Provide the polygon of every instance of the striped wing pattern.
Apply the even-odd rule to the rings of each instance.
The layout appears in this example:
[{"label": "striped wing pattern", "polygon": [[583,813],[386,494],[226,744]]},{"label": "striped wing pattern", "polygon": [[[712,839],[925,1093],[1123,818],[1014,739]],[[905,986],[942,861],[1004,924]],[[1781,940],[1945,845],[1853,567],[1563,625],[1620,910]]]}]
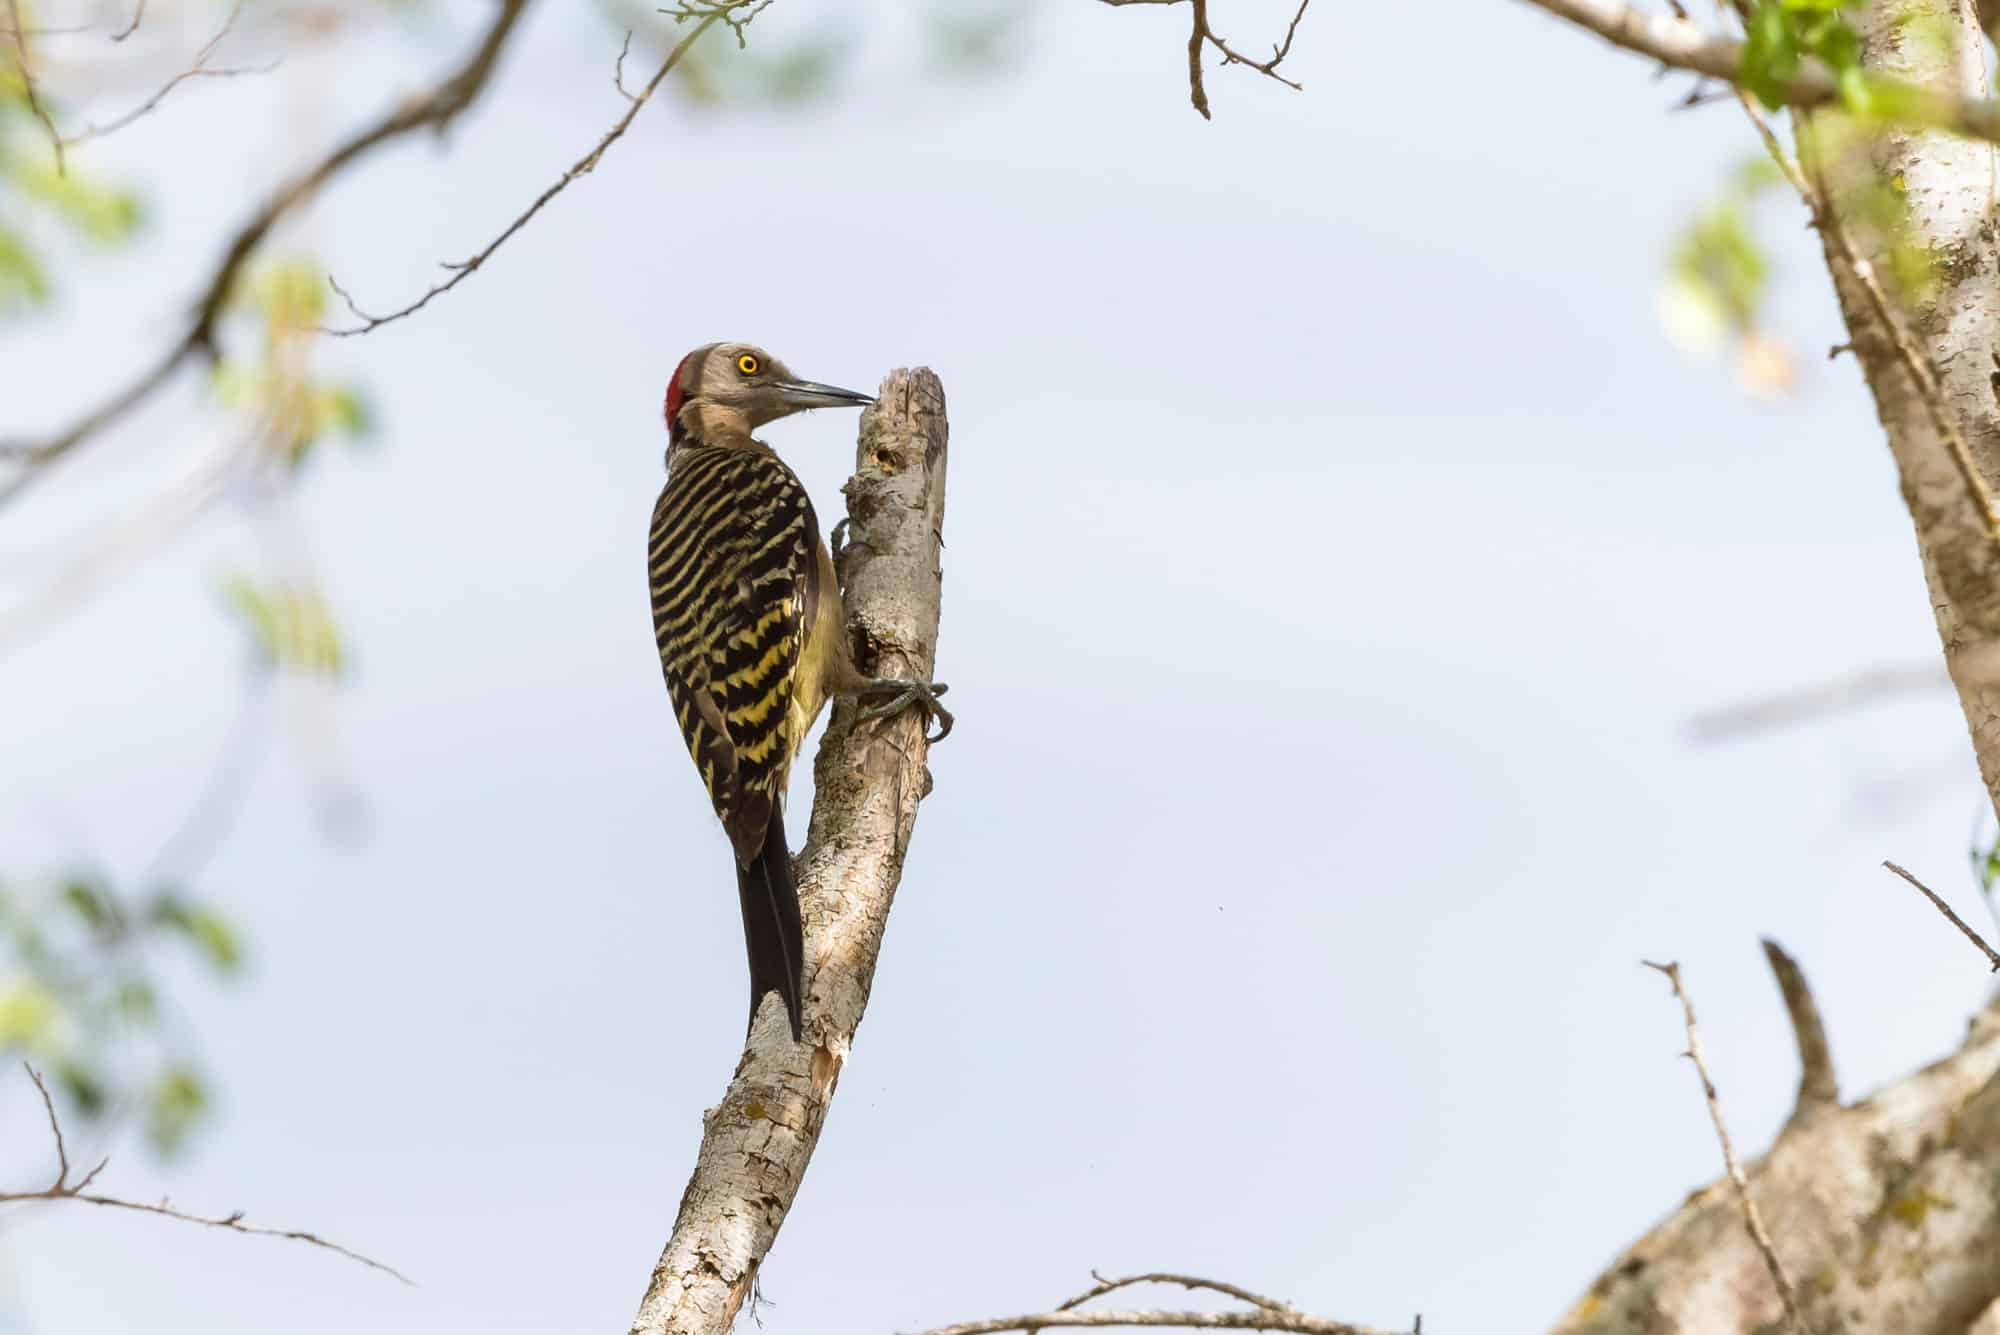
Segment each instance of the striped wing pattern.
[{"label": "striped wing pattern", "polygon": [[780,801],[791,758],[786,722],[798,666],[818,596],[817,525],[805,488],[782,461],[762,450],[715,446],[678,449],[654,514],[649,543],[649,580],[658,647],[679,727],[743,865],[760,850],[771,811]]}]

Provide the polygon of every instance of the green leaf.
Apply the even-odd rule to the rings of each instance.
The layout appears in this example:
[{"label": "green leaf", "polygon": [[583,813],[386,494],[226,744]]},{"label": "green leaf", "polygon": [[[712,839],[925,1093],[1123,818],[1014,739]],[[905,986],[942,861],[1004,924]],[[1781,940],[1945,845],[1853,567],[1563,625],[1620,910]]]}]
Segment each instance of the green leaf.
[{"label": "green leaf", "polygon": [[361,392],[351,386],[329,386],[316,391],[313,407],[316,424],[320,431],[335,430],[352,439],[360,439],[372,434],[375,424],[373,410]]},{"label": "green leaf", "polygon": [[251,637],[254,652],[262,665],[274,667],[280,663],[282,634],[278,612],[273,602],[248,578],[233,574],[224,581],[222,591],[229,604],[243,622]]},{"label": "green leaf", "polygon": [[1759,0],[1746,25],[1746,38],[1739,70],[1740,81],[1769,108],[1775,110],[1784,105],[1784,85],[1797,73],[1800,55],[1792,13],[1780,0]]},{"label": "green leaf", "polygon": [[47,205],[71,227],[92,241],[109,246],[127,241],[144,219],[136,193],[98,184],[74,170],[59,174],[51,162],[16,162],[11,165],[8,176],[23,195]]},{"label": "green leaf", "polygon": [[147,1134],[161,1154],[171,1154],[180,1148],[207,1107],[208,1095],[198,1075],[183,1067],[169,1067],[158,1076],[148,1095]]},{"label": "green leaf", "polygon": [[249,284],[248,293],[250,301],[274,332],[308,329],[323,323],[327,289],[326,276],[317,264],[309,260],[295,258],[267,263],[257,271]]},{"label": "green leaf", "polygon": [[10,229],[0,225],[0,313],[15,307],[38,304],[47,300],[50,289],[45,270],[21,237]]},{"label": "green leaf", "polygon": [[79,1062],[67,1059],[58,1062],[55,1068],[57,1080],[83,1115],[88,1118],[95,1118],[103,1115],[109,1104],[109,1095],[106,1085],[98,1075]]},{"label": "green leaf", "polygon": [[49,1039],[60,1014],[60,1005],[57,999],[38,978],[22,976],[0,984],[0,1047],[35,1046]]},{"label": "green leaf", "polygon": [[2000,836],[1996,836],[1995,842],[1982,850],[1976,843],[1972,850],[1974,872],[1983,893],[1990,897],[1994,893],[1996,884],[2000,884]]},{"label": "green leaf", "polygon": [[78,879],[63,884],[60,893],[61,902],[73,912],[88,926],[94,930],[101,930],[115,920],[115,910],[102,890],[88,882]]},{"label": "green leaf", "polygon": [[128,979],[118,985],[115,1004],[119,1014],[132,1023],[142,1025],[151,1024],[157,1017],[157,998],[151,984],[142,979]]},{"label": "green leaf", "polygon": [[217,913],[203,906],[185,901],[170,895],[164,895],[153,905],[152,918],[155,923],[181,934],[200,951],[217,973],[227,975],[236,972],[242,964],[242,948],[233,927]]}]

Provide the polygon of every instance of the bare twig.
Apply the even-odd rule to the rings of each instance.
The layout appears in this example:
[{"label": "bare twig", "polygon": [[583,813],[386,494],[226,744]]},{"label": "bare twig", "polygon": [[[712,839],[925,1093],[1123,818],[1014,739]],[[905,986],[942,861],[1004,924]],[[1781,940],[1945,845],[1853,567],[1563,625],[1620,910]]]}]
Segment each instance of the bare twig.
[{"label": "bare twig", "polygon": [[[1239,53],[1208,25],[1207,0],[1190,0],[1193,16],[1187,47],[1191,104],[1206,119],[1212,119],[1201,67],[1201,54],[1205,45],[1211,45],[1223,55],[1223,66],[1241,64],[1296,90],[1302,90],[1302,84],[1278,73],[1277,66],[1289,55],[1293,38],[1311,0],[1302,0],[1289,23],[1282,43],[1274,44],[1274,55],[1267,61],[1257,61]],[[1176,4],[1181,0],[1100,0],[1104,4],[1115,6],[1142,4]]]},{"label": "bare twig", "polygon": [[1090,1289],[1060,1304],[1055,1310],[1067,1311],[1122,1288],[1147,1284],[1176,1285],[1191,1291],[1202,1290],[1213,1291],[1265,1310],[1295,1312],[1300,1310],[1290,1304],[1263,1296],[1229,1283],[1174,1273],[1154,1272],[1113,1279],[1092,1270],[1092,1277],[1097,1283]]},{"label": "bare twig", "polygon": [[235,232],[202,292],[187,330],[152,365],[83,417],[45,440],[0,440],[0,458],[17,460],[16,473],[0,485],[0,507],[19,496],[53,464],[151,396],[193,357],[214,357],[216,328],[240,272],[276,224],[346,168],[380,146],[419,129],[445,130],[476,98],[490,80],[500,54],[530,0],[499,0],[496,16],[467,60],[425,97],[401,100],[396,108],[342,142],[318,162],[290,178]]},{"label": "bare twig", "polygon": [[1684,1055],[1691,1059],[1701,1082],[1707,1106],[1725,1162],[1728,1175],[1738,1192],[1747,1228],[1781,1297],[1791,1327],[1798,1332],[1809,1332],[1798,1304],[1795,1290],[1780,1261],[1754,1201],[1746,1177],[1737,1158],[1721,1110],[1717,1092],[1707,1069],[1692,1004],[1682,984],[1678,962],[1661,964],[1645,960],[1646,965],[1666,976],[1683,1011],[1688,1046]]},{"label": "bare twig", "polygon": [[137,31],[144,19],[147,6],[147,0],[137,0],[132,16],[125,27],[111,36],[112,42],[122,42],[133,35]]},{"label": "bare twig", "polygon": [[254,67],[209,68],[208,63],[218,46],[232,31],[241,13],[244,0],[236,0],[219,29],[199,50],[190,66],[177,73],[149,97],[131,110],[102,125],[92,124],[81,131],[65,137],[64,145],[74,146],[121,130],[152,112],[182,83],[195,78],[232,78],[254,73],[267,73],[277,67],[276,62]]},{"label": "bare twig", "polygon": [[1801,1063],[1801,1074],[1792,1117],[1796,1120],[1823,1109],[1839,1106],[1838,1085],[1824,1023],[1806,978],[1794,959],[1775,941],[1766,937],[1761,943],[1787,1009]]},{"label": "bare twig", "polygon": [[1910,884],[1926,897],[1937,910],[1985,955],[1995,972],[2000,972],[2000,955],[1972,927],[1956,914],[1944,900],[1906,869],[1892,861],[1884,860],[1883,866]]},{"label": "bare twig", "polygon": [[27,30],[22,21],[18,0],[7,0],[19,72],[27,105],[34,118],[42,125],[52,146],[58,176],[66,175],[66,162],[63,139],[41,97],[32,71]]},{"label": "bare twig", "polygon": [[1301,1335],[1389,1335],[1379,1329],[1301,1313],[1254,1309],[1219,1313],[1161,1310],[1052,1311],[957,1324],[926,1331],[920,1335],[996,1335],[1001,1332],[1032,1332],[1052,1328],[1148,1328],[1213,1329],[1297,1332]]},{"label": "bare twig", "polygon": [[65,1141],[49,1090],[40,1072],[24,1064],[24,1068],[30,1077],[42,1100],[58,1156],[59,1164],[58,1175],[50,1190],[59,1190],[67,1185],[70,1170]]},{"label": "bare twig", "polygon": [[[627,110],[585,155],[572,164],[554,183],[545,189],[487,245],[466,260],[443,263],[451,277],[434,285],[410,303],[381,315],[372,315],[358,307],[351,295],[330,274],[328,282],[360,324],[345,328],[322,327],[321,332],[340,337],[361,335],[414,314],[479,270],[494,253],[575,180],[593,171],[606,151],[622,137],[651,96],[695,42],[718,21],[727,23],[741,35],[741,26],[762,9],[769,0],[714,0],[713,4],[689,12],[688,16],[700,18],[695,27],[673,47],[649,81],[637,94],[627,93],[622,84],[623,50],[613,73],[619,90],[629,103]],[[752,5],[749,17],[732,18],[734,10]]]},{"label": "bare twig", "polygon": [[614,87],[629,102],[637,101],[637,96],[626,89],[623,79],[624,64],[629,52],[634,31],[628,28],[625,33],[620,50],[614,65]]},{"label": "bare twig", "polygon": [[1282,43],[1275,44],[1273,57],[1267,61],[1260,62],[1241,55],[1232,49],[1224,39],[1212,32],[1208,34],[1210,40],[1224,55],[1224,65],[1242,64],[1298,91],[1303,91],[1303,85],[1276,72],[1276,67],[1289,53],[1295,33],[1310,1],[1302,0],[1289,23]]},{"label": "bare twig", "polygon": [[1868,669],[1840,679],[1700,714],[1688,722],[1688,733],[1695,742],[1710,743],[1734,739],[1865,706],[1893,696],[1923,693],[1950,686],[1949,678],[1940,666],[1924,665]]},{"label": "bare twig", "polygon": [[[922,1335],[991,1335],[1013,1331],[1029,1332],[1055,1327],[1222,1329],[1300,1332],[1304,1335],[1388,1335],[1384,1331],[1314,1315],[1225,1282],[1161,1271],[1110,1280],[1093,1272],[1097,1285],[1047,1312],[963,1323],[928,1331]],[[1216,1312],[1181,1311],[1157,1309],[1079,1310],[1083,1304],[1117,1290],[1143,1284],[1177,1285],[1191,1291],[1213,1291],[1243,1303],[1248,1310]],[[1414,1335],[1421,1335],[1422,1321],[1418,1316]]]},{"label": "bare twig", "polygon": [[[1671,67],[1734,84],[1741,78],[1743,43],[1705,33],[1688,21],[1669,14],[1644,12],[1618,0],[1523,0],[1528,4],[1591,32],[1620,47]],[[1903,123],[1933,127],[1992,142],[2000,142],[2000,100],[1971,97],[1886,79],[1877,79],[1881,105],[1894,108],[1895,119]],[[1798,109],[1839,103],[1840,89],[1834,75],[1820,61],[1807,56],[1793,75],[1776,83],[1781,101]]]},{"label": "bare twig", "polygon": [[206,1216],[182,1211],[165,1200],[151,1204],[91,1193],[87,1189],[107,1164],[102,1161],[76,1182],[69,1181],[70,1167],[59,1122],[48,1087],[38,1070],[23,1064],[43,1102],[59,1156],[59,1173],[54,1183],[38,1191],[0,1192],[0,1205],[39,1201],[70,1201],[147,1214],[241,1234],[297,1241],[325,1250],[408,1283],[412,1281],[392,1267],[307,1231],[269,1228],[245,1224],[242,1211],[222,1216]]}]

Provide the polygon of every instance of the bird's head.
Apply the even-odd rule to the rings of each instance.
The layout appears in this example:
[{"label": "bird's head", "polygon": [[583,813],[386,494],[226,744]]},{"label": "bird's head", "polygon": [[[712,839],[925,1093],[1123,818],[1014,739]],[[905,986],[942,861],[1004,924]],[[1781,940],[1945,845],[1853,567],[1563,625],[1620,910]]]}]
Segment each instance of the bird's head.
[{"label": "bird's head", "polygon": [[822,407],[863,406],[875,402],[872,396],[822,383],[799,379],[780,361],[755,345],[735,341],[700,346],[682,359],[671,378],[666,395],[665,415],[671,433],[687,430],[704,436],[715,430],[745,434],[772,421],[803,410]]}]

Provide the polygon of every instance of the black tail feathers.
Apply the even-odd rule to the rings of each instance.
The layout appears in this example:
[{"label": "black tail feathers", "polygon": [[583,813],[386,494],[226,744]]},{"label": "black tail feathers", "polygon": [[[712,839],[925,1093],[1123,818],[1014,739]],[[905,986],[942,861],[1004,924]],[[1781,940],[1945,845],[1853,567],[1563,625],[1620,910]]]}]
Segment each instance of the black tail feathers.
[{"label": "black tail feathers", "polygon": [[803,926],[780,809],[773,805],[761,851],[747,866],[738,864],[739,890],[751,984],[750,1015],[752,1023],[764,994],[777,990],[785,1004],[794,1041],[802,1041],[802,994]]}]

